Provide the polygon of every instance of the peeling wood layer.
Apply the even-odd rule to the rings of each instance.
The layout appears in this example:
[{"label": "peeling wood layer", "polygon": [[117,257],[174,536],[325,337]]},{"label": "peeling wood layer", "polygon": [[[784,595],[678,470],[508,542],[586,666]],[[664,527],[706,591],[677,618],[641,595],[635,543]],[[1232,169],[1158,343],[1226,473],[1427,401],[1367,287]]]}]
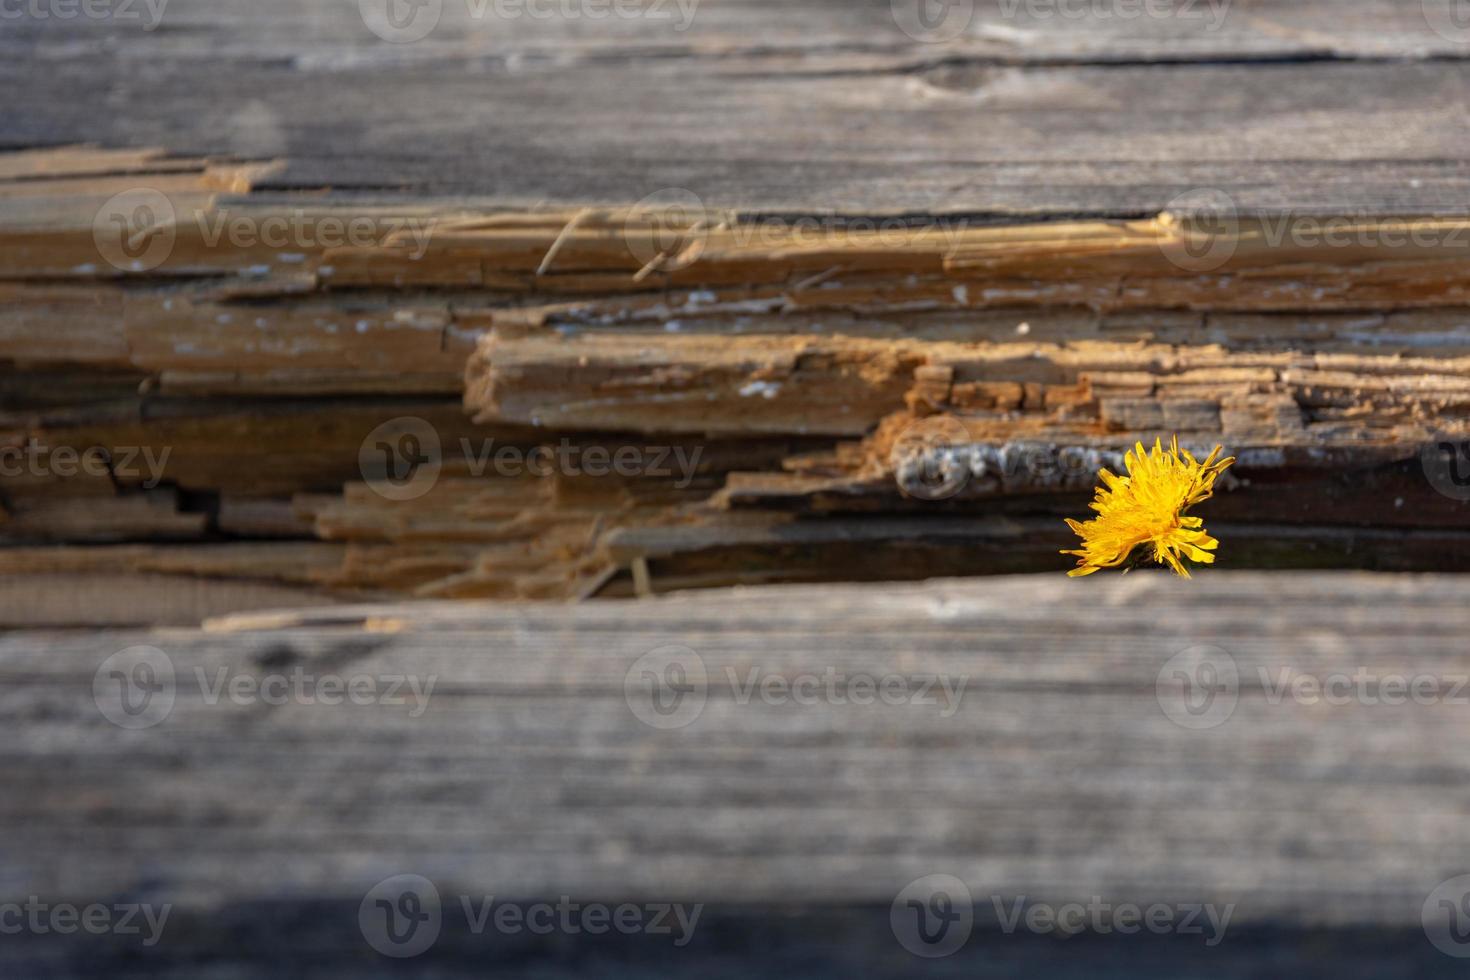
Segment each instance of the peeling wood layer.
[{"label": "peeling wood layer", "polygon": [[[1460,568],[1466,502],[1425,475],[1422,448],[1470,439],[1470,223],[1449,217],[1358,218],[1192,211],[1139,220],[988,224],[960,215],[778,216],[672,207],[528,211],[327,203],[251,191],[276,166],[78,148],[0,157],[0,356],[11,365],[0,393],[0,429],[12,466],[0,478],[8,567],[65,577],[105,572],[300,589],[326,597],[592,597],[746,582],[1051,570],[1066,538],[1059,517],[1082,512],[1095,472],[1136,441],[1173,436],[1203,452],[1219,441],[1241,458],[1210,510],[1232,528],[1221,561],[1275,567]],[[437,443],[435,479],[399,500],[364,467],[411,444],[370,435],[402,419],[421,420]],[[610,458],[622,449],[642,461],[626,473],[526,470],[527,458]]]}]

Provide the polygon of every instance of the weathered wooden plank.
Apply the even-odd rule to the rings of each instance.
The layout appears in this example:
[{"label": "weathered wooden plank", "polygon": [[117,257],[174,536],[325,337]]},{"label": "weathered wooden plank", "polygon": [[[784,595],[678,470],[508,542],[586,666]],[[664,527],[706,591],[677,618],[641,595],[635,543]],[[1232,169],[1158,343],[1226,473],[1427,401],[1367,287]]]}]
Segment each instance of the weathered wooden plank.
[{"label": "weathered wooden plank", "polygon": [[[493,56],[514,49],[615,60],[704,56],[851,56],[935,51],[1020,60],[1135,58],[1139,60],[1312,57],[1367,58],[1397,54],[1420,58],[1453,56],[1455,37],[1445,37],[1447,4],[1434,0],[1421,5],[1384,4],[1366,0],[1258,0],[1254,3],[1094,4],[984,0],[963,4],[942,28],[914,37],[904,33],[914,12],[907,2],[806,0],[776,4],[766,0],[702,0],[683,4],[567,5],[447,3],[423,13],[437,19],[422,41],[393,48],[399,59],[446,57],[474,51]],[[156,20],[150,20],[158,5],[113,18],[14,17],[6,40],[15,44],[110,37],[126,50],[171,53],[206,51],[226,55],[327,52],[366,59],[385,49],[354,5],[319,7],[288,0],[265,0],[245,8],[222,0],[172,0]],[[752,22],[766,26],[761,36],[749,34]]]},{"label": "weathered wooden plank", "polygon": [[[1266,948],[1281,956],[1309,937],[1360,937],[1371,963],[1392,953],[1433,973],[1444,965],[1420,922],[1431,890],[1464,869],[1464,700],[1470,672],[1462,641],[1467,579],[1426,576],[1212,574],[1189,584],[1148,573],[1101,581],[997,579],[916,586],[784,588],[585,606],[407,604],[234,616],[198,630],[20,633],[0,637],[0,715],[11,733],[0,779],[28,790],[0,801],[0,837],[8,870],[0,900],[172,902],[173,915],[148,963],[170,976],[208,945],[215,961],[243,971],[273,958],[360,957],[369,976],[377,965],[356,915],[366,891],[390,875],[415,872],[434,881],[445,904],[442,938],[420,962],[452,972],[472,950],[499,963],[518,940],[468,929],[457,896],[495,894],[502,901],[703,902],[710,918],[688,947],[689,969],[707,968],[728,936],[749,943],[779,915],[799,915],[807,928],[775,933],[775,957],[822,947],[814,922],[867,930],[864,948],[896,972],[912,963],[886,919],[899,890],[922,874],[953,873],[973,892],[977,933],[947,965],[973,969],[998,957],[1036,964],[1035,935],[1001,930],[995,900],[1234,904],[1217,952],[1228,976]],[[121,702],[93,679],[109,656],[143,644],[174,671],[156,724],[125,730],[106,720]],[[52,934],[5,946],[6,962],[128,965],[138,943],[68,941]],[[404,676],[403,697],[330,705],[314,679],[276,705],[251,692],[268,677],[296,675],[377,684]],[[1189,649],[1224,669],[1221,709],[1188,714],[1173,667],[1196,670]],[[786,684],[832,675],[900,678],[910,696],[854,704],[846,679],[797,702]],[[663,668],[658,649],[695,670],[673,716],[654,713],[639,665]],[[557,934],[588,963],[681,964],[655,943],[628,954],[584,934]],[[1147,976],[1161,944],[1096,934],[1078,938]],[[268,954],[246,938],[267,922],[280,924]],[[932,703],[917,696],[918,678],[945,678]],[[1201,956],[1176,935],[1165,959]]]},{"label": "weathered wooden plank", "polygon": [[[81,142],[282,160],[279,188],[331,187],[479,198],[502,205],[630,204],[661,190],[685,187],[715,207],[799,211],[1134,215],[1158,212],[1182,189],[1222,187],[1247,207],[1313,207],[1430,213],[1462,205],[1466,138],[1457,121],[1468,46],[1449,3],[1300,2],[1165,4],[1164,16],[1129,16],[1122,3],[1073,7],[997,1],[974,4],[957,38],[936,44],[913,39],[900,27],[908,2],[780,4],[703,0],[689,14],[667,3],[664,18],[593,17],[574,4],[571,15],[474,15],[476,5],[446,2],[436,31],[418,44],[390,44],[372,35],[354,4],[317,5],[285,0],[254,4],[174,0],[155,29],[116,20],[7,19],[0,79],[12,95],[1,140],[18,148]],[[125,78],[126,93],[104,103],[94,95]]]}]

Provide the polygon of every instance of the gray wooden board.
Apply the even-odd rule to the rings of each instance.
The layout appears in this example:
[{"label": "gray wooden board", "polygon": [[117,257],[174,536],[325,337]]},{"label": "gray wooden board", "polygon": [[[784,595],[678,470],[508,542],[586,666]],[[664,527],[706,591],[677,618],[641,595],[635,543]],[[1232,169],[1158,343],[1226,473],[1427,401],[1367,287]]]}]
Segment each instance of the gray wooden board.
[{"label": "gray wooden board", "polygon": [[[888,930],[888,906],[910,880],[951,873],[970,887],[978,916],[976,937],[946,969],[1012,976],[1059,956],[1073,970],[1096,955],[1102,975],[1177,975],[1186,963],[1215,963],[1222,976],[1296,962],[1302,976],[1345,958],[1380,967],[1376,976],[1432,976],[1457,964],[1435,950],[1420,924],[1425,901],[1440,882],[1469,870],[1465,577],[1205,573],[1189,584],[1148,572],[1088,580],[1023,577],[864,587],[752,589],[572,606],[427,603],[238,615],[207,631],[16,632],[0,637],[0,901],[168,901],[176,932],[144,951],[118,937],[28,936],[0,953],[62,969],[116,958],[117,967],[175,968],[209,950],[243,970],[276,960],[288,976],[321,962],[359,964],[364,976],[388,963],[365,945],[356,910],[370,887],[393,874],[415,873],[434,881],[445,904],[445,938],[423,964],[553,968],[558,955],[614,968],[717,974],[730,946],[770,935],[773,956],[899,975],[919,963]],[[705,902],[711,940],[677,950],[583,936],[475,935],[458,916],[457,895],[580,902]],[[1061,957],[1054,936],[1005,934],[995,901],[1235,905],[1224,941],[1206,950],[1196,937],[1086,936]],[[224,694],[212,703],[207,686],[243,676],[435,679],[423,701],[332,705]],[[99,701],[93,679],[114,652],[145,644],[164,652],[176,678],[159,723],[136,731],[108,722],[118,704],[104,673]],[[1203,644],[1238,673],[1233,710],[1212,728],[1184,728],[1170,658]],[[843,704],[822,692],[800,704],[741,685],[837,674],[903,678],[915,699]],[[691,684],[676,709],[683,727],[655,728],[638,658],[675,646]],[[1366,678],[1343,704],[1273,696],[1272,685],[1295,673]],[[1423,678],[1421,704],[1367,704],[1387,680]],[[952,710],[917,696],[927,677],[965,678]],[[1304,946],[1330,946],[1312,968],[1293,960]]]},{"label": "gray wooden board", "polygon": [[968,31],[942,44],[916,41],[900,30],[890,3],[702,1],[683,31],[672,1],[661,8],[672,20],[473,15],[467,0],[446,0],[437,30],[417,44],[390,44],[371,34],[351,0],[170,1],[152,31],[140,0],[137,21],[13,17],[0,22],[0,146],[19,148],[82,142],[285,160],[267,188],[332,190],[375,198],[472,200],[487,206],[630,204],[671,188],[687,188],[709,205],[759,212],[912,212],[1033,216],[1154,214],[1185,190],[1222,187],[1245,209],[1326,209],[1380,213],[1463,211],[1470,185],[1463,118],[1470,39],[1438,4],[1280,0],[1226,3],[1217,24],[1205,0],[1154,0],[1173,16],[1112,16],[1132,0],[1060,1],[1067,11],[1102,9],[1082,18],[1033,0],[975,3]]}]

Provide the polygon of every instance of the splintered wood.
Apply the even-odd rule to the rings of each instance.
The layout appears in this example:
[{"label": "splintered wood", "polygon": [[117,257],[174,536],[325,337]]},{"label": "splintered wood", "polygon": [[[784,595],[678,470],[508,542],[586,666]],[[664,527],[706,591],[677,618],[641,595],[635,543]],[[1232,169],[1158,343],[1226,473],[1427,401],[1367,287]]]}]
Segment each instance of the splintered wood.
[{"label": "splintered wood", "polygon": [[[95,621],[185,620],[298,595],[313,601],[400,596],[591,597],[746,582],[899,578],[1065,568],[1063,515],[1082,515],[1096,474],[1136,441],[1173,436],[1202,453],[1219,442],[1241,459],[1208,509],[1225,565],[1465,569],[1470,468],[1454,448],[1470,434],[1470,223],[1448,219],[1169,212],[1148,220],[988,224],[961,216],[775,217],[708,210],[696,200],[655,208],[524,211],[425,204],[408,207],[250,192],[274,165],[173,158],[163,153],[76,148],[0,155],[0,359],[5,360],[0,575],[71,588],[144,576],[195,590],[192,602],[124,596]],[[19,591],[0,611],[3,622],[49,622],[65,616]]]}]

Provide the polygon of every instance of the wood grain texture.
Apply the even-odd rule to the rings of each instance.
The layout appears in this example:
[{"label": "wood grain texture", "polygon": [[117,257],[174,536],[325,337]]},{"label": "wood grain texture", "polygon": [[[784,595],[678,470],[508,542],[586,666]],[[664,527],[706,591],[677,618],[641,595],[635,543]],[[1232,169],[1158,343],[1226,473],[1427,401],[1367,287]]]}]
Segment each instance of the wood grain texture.
[{"label": "wood grain texture", "polygon": [[[1182,249],[1200,229],[1189,218],[987,225],[923,220],[897,227],[765,222],[719,213],[708,225],[632,210],[442,214],[418,255],[399,237],[360,247],[309,247],[298,254],[231,242],[211,245],[201,232],[226,212],[270,222],[291,214],[280,199],[220,198],[210,190],[240,171],[199,162],[82,150],[30,156],[0,185],[0,199],[21,201],[9,247],[12,303],[0,317],[0,346],[26,373],[6,388],[9,453],[52,446],[56,453],[102,450],[133,465],[73,480],[46,473],[51,448],[35,454],[37,471],[5,473],[0,539],[35,544],[154,543],[154,554],[92,548],[72,551],[65,573],[129,570],[335,590],[460,598],[581,597],[786,580],[904,579],[1059,568],[1060,518],[1081,513],[1099,466],[1118,466],[1122,449],[1176,433],[1205,454],[1218,441],[1241,459],[1209,516],[1232,521],[1230,561],[1236,566],[1462,570],[1465,516],[1456,468],[1439,474],[1420,451],[1466,433],[1466,296],[1463,219],[1365,220],[1342,227],[1352,244],[1322,243],[1323,224],[1238,216],[1203,237],[1220,266],[1201,271]],[[106,158],[168,178],[186,219],[160,268],[124,274],[98,263],[91,210],[100,193],[87,170]],[[564,445],[607,455],[627,448],[650,465],[635,478],[535,480],[490,467],[496,451]],[[380,425],[410,421],[441,451],[445,479],[391,500],[369,470],[395,448]],[[346,542],[313,551],[310,580],[231,538]],[[927,498],[907,478],[964,463],[966,484]],[[433,217],[427,209],[365,209],[358,217]],[[309,223],[340,219],[340,208],[294,211]],[[159,457],[158,471],[140,472],[136,448]],[[27,602],[3,615],[36,626]]]},{"label": "wood grain texture", "polygon": [[[1436,885],[1468,871],[1466,577],[1234,572],[1247,567],[1470,571],[1465,496],[1417,453],[1425,437],[1470,434],[1467,80],[1470,38],[1454,0],[1273,0],[1116,2],[953,0],[963,22],[939,41],[911,32],[914,0],[660,1],[656,17],[592,16],[582,0],[549,17],[450,0],[427,38],[402,45],[374,37],[354,0],[139,0],[126,15],[57,16],[58,3],[0,10],[0,452],[43,447],[0,481],[0,974],[23,977],[788,976],[1421,978],[1452,975],[1458,963],[1432,944]],[[1243,454],[1205,517],[1222,542],[1221,567],[1189,584],[1151,573],[1069,582],[1062,514],[1080,515],[1094,470],[1133,438],[1175,432]],[[477,932],[461,898],[502,902],[701,903],[693,937]],[[1007,932],[1004,907],[1094,901],[1230,908],[1220,936]],[[700,449],[703,461],[669,477],[513,476],[483,469],[487,444],[518,451],[555,445]],[[954,956],[920,961],[898,940],[890,909],[906,884],[935,873],[961,879],[974,897],[975,932]],[[407,963],[379,955],[362,920],[369,888],[405,872],[432,880],[445,907],[439,941]],[[9,928],[9,902],[167,904],[161,941]],[[446,447],[442,476],[412,501],[385,496],[362,455],[389,449],[408,418]],[[974,463],[965,490],[936,501],[903,492],[904,433],[927,418],[918,456]],[[1200,266],[1180,210],[1198,201],[1226,204],[1228,256]],[[55,472],[65,450],[168,451],[157,471]],[[577,605],[467,600],[601,597],[831,579],[891,581],[873,586],[788,585]],[[1348,246],[1306,247],[1282,217],[1346,221]],[[1062,481],[1024,465],[1031,444],[1091,454]],[[120,682],[164,680],[140,729]],[[218,236],[235,219],[248,231],[298,221],[283,245]],[[1388,246],[1382,229],[1403,217],[1434,240]],[[156,266],[138,261],[166,225],[172,242]],[[898,241],[861,229],[867,218],[900,220]],[[1345,703],[1311,694],[1326,679],[1350,685]],[[1184,690],[1235,677],[1202,706]],[[867,682],[917,696],[864,702]],[[670,228],[670,198],[703,220]],[[323,241],[358,220],[367,241]],[[337,683],[381,695],[338,704]],[[999,577],[895,586],[939,574]]]},{"label": "wood grain texture", "polygon": [[[365,948],[355,913],[364,893],[385,876],[416,872],[434,881],[449,906],[459,894],[614,902],[706,902],[714,925],[684,953],[562,936],[564,953],[594,963],[659,963],[684,976],[771,928],[772,956],[872,954],[874,973],[894,976],[915,965],[886,928],[887,905],[912,878],[946,872],[966,881],[977,899],[977,935],[948,969],[1046,962],[1048,944],[999,931],[990,897],[1236,904],[1218,955],[1222,969],[1289,950],[1324,929],[1331,961],[1354,944],[1404,960],[1381,976],[1445,966],[1420,929],[1421,904],[1439,881],[1465,871],[1465,713],[1452,690],[1470,670],[1463,643],[1466,578],[1215,574],[1191,584],[1145,573],[1095,582],[1022,578],[913,586],[785,588],[581,606],[413,604],[232,616],[195,630],[9,634],[0,638],[5,782],[25,789],[0,803],[0,849],[7,872],[0,898],[174,902],[176,929],[148,954],[122,943],[35,937],[0,954],[74,966],[87,956],[113,957],[120,966],[176,969],[207,947],[223,966],[358,957],[366,974],[385,964]],[[435,679],[427,698],[359,705],[207,699],[195,671],[208,679],[278,675]],[[176,675],[169,715],[151,728],[123,731],[102,716],[92,679],[106,657],[143,643],[165,653]],[[740,697],[747,680],[828,675],[854,676],[947,677],[958,697],[865,704]],[[1234,710],[1214,728],[1182,728],[1171,657],[1204,644],[1227,656],[1240,678]],[[1370,696],[1389,678],[1426,678],[1427,704],[1273,702],[1271,686],[1292,675],[1366,677]],[[684,695],[701,709],[680,728],[652,728],[638,658],[668,647],[705,670]],[[419,965],[527,954],[527,939],[476,937],[446,908],[443,944]],[[1180,937],[1132,944],[1118,935],[1080,939],[1148,975],[1151,957],[1201,956]],[[868,937],[826,952],[811,924]],[[779,911],[803,926],[762,925]]]},{"label": "wood grain texture", "polygon": [[0,41],[0,81],[9,93],[0,142],[15,149],[86,142],[285,161],[274,187],[406,199],[470,197],[501,206],[628,205],[664,188],[687,188],[713,206],[755,211],[1138,215],[1156,213],[1182,189],[1223,187],[1248,207],[1318,207],[1425,213],[1464,207],[1466,142],[1461,116],[1468,49],[1447,0],[1394,4],[1360,0],[1235,2],[1214,13],[1207,2],[1165,4],[1167,16],[1070,16],[1035,3],[978,2],[957,37],[938,44],[915,41],[897,23],[909,1],[771,3],[766,0],[702,0],[685,21],[671,2],[664,18],[494,16],[475,18],[470,3],[447,0],[437,30],[417,44],[389,44],[369,32],[354,3],[173,1],[152,30],[143,22],[11,18]]}]

